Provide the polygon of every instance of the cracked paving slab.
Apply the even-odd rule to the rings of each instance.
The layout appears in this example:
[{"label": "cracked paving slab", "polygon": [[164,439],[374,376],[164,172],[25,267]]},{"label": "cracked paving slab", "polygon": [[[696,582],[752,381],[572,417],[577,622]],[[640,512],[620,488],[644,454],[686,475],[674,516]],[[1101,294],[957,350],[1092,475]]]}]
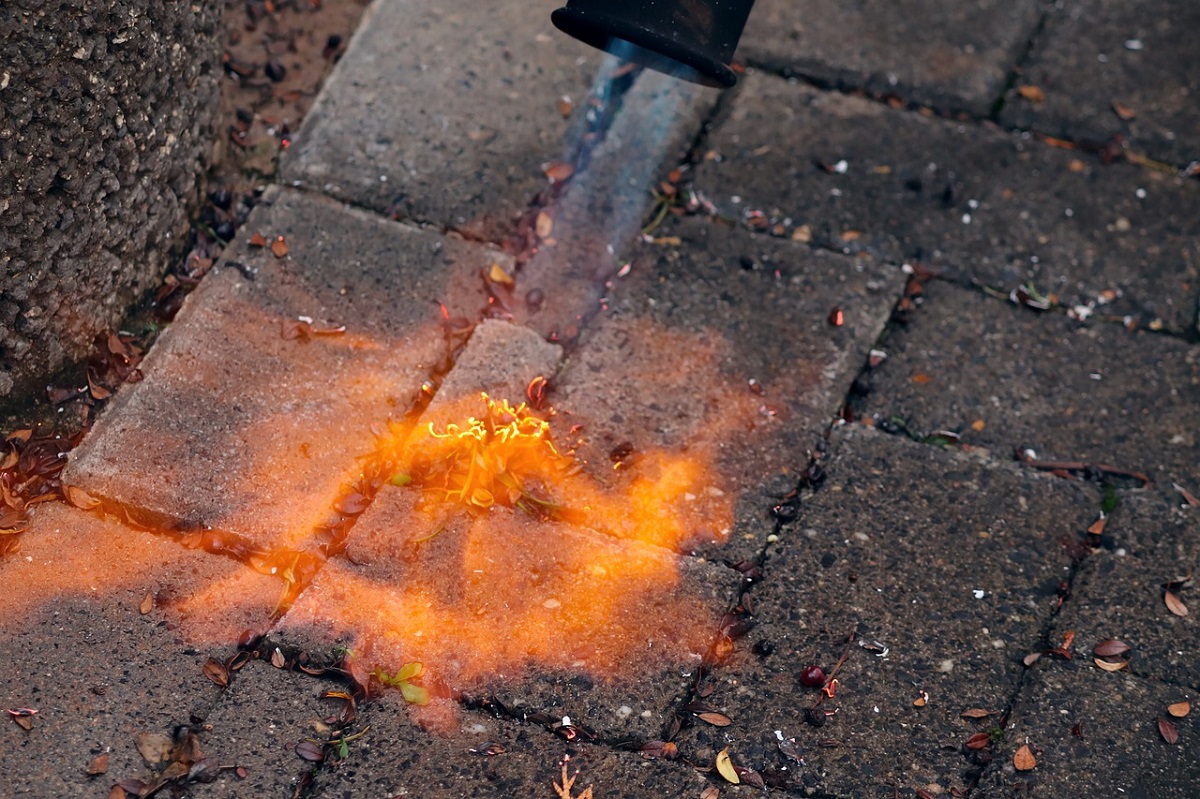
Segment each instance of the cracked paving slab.
[{"label": "cracked paving slab", "polygon": [[[598,316],[552,386],[549,400],[558,411],[552,422],[559,440],[569,441],[588,472],[599,483],[620,487],[645,479],[661,480],[677,457],[698,471],[680,475],[682,494],[694,508],[683,517],[684,532],[667,544],[712,558],[753,558],[774,526],[766,512],[794,487],[884,324],[905,279],[899,268],[864,257],[846,257],[692,218],[674,221],[656,232],[667,245],[644,245],[637,253],[631,273],[612,286],[607,309]],[[841,309],[844,323],[836,327],[828,322],[833,310]]]},{"label": "cracked paving slab", "polygon": [[[229,532],[256,548],[308,548],[325,543],[314,534],[346,483],[358,478],[360,456],[372,451],[377,441],[370,427],[404,415],[418,398],[422,385],[451,354],[439,301],[449,317],[474,317],[486,302],[478,275],[494,262],[509,264],[505,256],[465,242],[385,221],[319,197],[272,189],[246,225],[273,245],[282,237],[287,255],[238,242],[186,302],[175,323],[162,335],[142,365],[146,379],[121,389],[83,444],[72,452],[63,480],[96,496],[152,516],[166,529]],[[309,330],[297,326],[299,316],[313,319]],[[321,335],[334,326],[345,326],[343,334]]]},{"label": "cracked paving slab", "polygon": [[[308,115],[281,166],[281,178],[399,218],[460,230],[498,242],[546,182],[541,165],[563,159],[562,143],[574,120],[588,111],[583,103],[603,54],[555,31],[548,18],[556,1],[476,3],[462,0],[432,4],[408,0],[371,4],[346,53]],[[558,107],[561,97],[573,98],[573,110],[564,118]]]},{"label": "cracked paving slab", "polygon": [[[1131,671],[1141,677],[1188,687],[1193,693],[1200,692],[1200,630],[1195,613],[1200,607],[1194,583],[1174,591],[1188,609],[1188,616],[1174,615],[1164,601],[1164,584],[1186,576],[1200,563],[1200,508],[1181,506],[1179,497],[1164,497],[1165,492],[1125,494],[1107,519],[1103,533],[1093,542],[1099,546],[1083,559],[1069,598],[1055,624],[1049,640],[1056,646],[1068,631],[1075,632],[1076,659],[1092,668],[1092,649],[1099,641],[1116,638],[1133,647]],[[1097,670],[1097,677],[1107,676]]]},{"label": "cracked paving slab", "polygon": [[1037,37],[1028,63],[1023,66],[1017,85],[1010,91],[1000,118],[1004,124],[1034,130],[1078,142],[1100,144],[1120,135],[1136,153],[1179,167],[1200,159],[1200,111],[1195,100],[1200,91],[1200,53],[1195,46],[1194,33],[1200,26],[1200,7],[1189,0],[1153,0],[1132,5],[1114,0],[1079,0],[1050,6],[1044,31]]},{"label": "cracked paving slab", "polygon": [[[1187,718],[1172,718],[1165,708],[1190,696],[1194,702],[1194,693],[1166,684],[1141,679],[1126,673],[1102,673],[1083,658],[1073,662],[1038,663],[1017,703],[993,761],[970,796],[980,799],[1005,799],[1009,797],[1093,795],[1099,790],[1135,799],[1191,799],[1200,783],[1200,760],[1196,759],[1197,715],[1194,709]],[[1020,772],[1014,768],[1014,753],[1027,744],[1038,762],[1032,770]],[[1179,744],[1166,744],[1158,728],[1158,719],[1168,720],[1177,728]]]},{"label": "cracked paving slab", "polygon": [[694,188],[704,192],[722,214],[751,223],[782,224],[782,234],[799,236],[836,251],[868,251],[893,260],[913,260],[962,283],[977,282],[1009,290],[1031,280],[1042,292],[1055,292],[1067,306],[1089,302],[1111,289],[1121,295],[1104,313],[1130,316],[1143,325],[1159,320],[1170,331],[1193,330],[1200,291],[1200,234],[1194,221],[1200,217],[1200,182],[1125,164],[1102,165],[1096,157],[1049,146],[1025,135],[1004,133],[988,125],[968,125],[897,110],[867,100],[818,91],[762,74],[746,75],[728,118],[717,124],[706,144],[712,154],[695,169]]},{"label": "cracked paving slab", "polygon": [[[113,782],[147,772],[134,742],[141,732],[169,734],[176,725],[203,718],[217,701],[217,688],[203,676],[202,667],[210,654],[225,658],[243,629],[262,625],[272,611],[282,586],[279,580],[256,573],[231,560],[184,548],[172,541],[59,504],[41,504],[34,509],[31,527],[22,537],[20,551],[0,562],[0,579],[9,589],[0,623],[0,649],[4,654],[4,669],[0,677],[0,707],[32,707],[39,711],[29,732],[6,720],[0,727],[0,769],[9,795],[70,797],[105,795]],[[107,774],[90,777],[84,773],[96,756],[108,754]]]},{"label": "cracked paving slab", "polygon": [[[1040,459],[1105,464],[1147,474],[1155,485],[1166,491],[1175,482],[1200,488],[1200,347],[1169,336],[1129,331],[1118,325],[1101,323],[1082,325],[1061,314],[1042,314],[936,280],[926,286],[923,305],[908,322],[891,331],[882,345],[890,357],[860,379],[859,389],[868,393],[854,402],[859,411],[886,419],[899,419],[918,436],[944,430],[961,433],[964,445],[989,448],[997,458],[1007,459],[1023,448],[1032,448]],[[1117,482],[1137,486],[1139,481]]]},{"label": "cracked paving slab", "polygon": [[1008,73],[1023,52],[1044,8],[1036,1],[959,3],[949,7],[937,0],[869,0],[853,3],[825,4],[818,8],[780,0],[758,0],[748,21],[739,51],[751,62],[845,88],[857,88],[953,111],[966,110],[978,116],[987,115],[1004,90]]},{"label": "cracked paving slab", "polygon": [[[799,517],[768,549],[763,581],[752,588],[749,599],[758,623],[715,674],[717,688],[704,702],[732,718],[732,725],[718,729],[698,721],[677,740],[683,754],[703,762],[731,741],[735,760],[794,790],[840,797],[890,795],[895,788],[923,789],[936,795],[969,787],[981,764],[959,751],[975,726],[958,715],[969,707],[1004,709],[1023,678],[1022,656],[1039,639],[1055,608],[1057,590],[1070,562],[1061,541],[1078,536],[1096,505],[1094,491],[1005,464],[995,465],[880,434],[863,427],[836,428],[831,441],[827,485],[806,502]],[[838,710],[818,727],[804,721],[822,693],[799,682],[802,668],[818,664],[828,673],[846,650],[834,695],[817,710]],[[794,739],[805,765],[788,760],[779,749],[780,736]]]}]

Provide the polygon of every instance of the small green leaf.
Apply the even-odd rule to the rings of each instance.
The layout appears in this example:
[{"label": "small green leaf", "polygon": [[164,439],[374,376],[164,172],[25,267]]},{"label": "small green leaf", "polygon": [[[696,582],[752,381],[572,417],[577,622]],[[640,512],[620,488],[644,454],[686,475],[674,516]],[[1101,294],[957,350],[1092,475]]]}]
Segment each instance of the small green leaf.
[{"label": "small green leaf", "polygon": [[389,483],[394,486],[402,487],[411,484],[413,480],[412,476],[406,473],[397,473],[390,478]]},{"label": "small green leaf", "polygon": [[1104,483],[1102,490],[1102,496],[1101,511],[1106,514],[1110,513],[1119,505],[1120,497],[1115,487],[1110,483]]},{"label": "small green leaf", "polygon": [[405,682],[400,684],[400,689],[403,697],[407,702],[421,706],[429,704],[429,694],[425,688]]},{"label": "small green leaf", "polygon": [[398,682],[406,682],[420,676],[424,670],[422,662],[410,662],[402,666],[392,679]]}]

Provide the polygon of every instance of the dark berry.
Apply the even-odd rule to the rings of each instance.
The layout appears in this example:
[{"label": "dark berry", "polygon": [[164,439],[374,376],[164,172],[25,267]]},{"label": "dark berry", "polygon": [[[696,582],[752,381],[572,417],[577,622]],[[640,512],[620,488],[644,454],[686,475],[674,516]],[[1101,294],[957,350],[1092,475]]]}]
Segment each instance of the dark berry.
[{"label": "dark berry", "polygon": [[806,708],[804,714],[804,718],[807,723],[815,727],[821,727],[826,723],[827,717],[824,711],[818,708]]},{"label": "dark berry", "polygon": [[824,685],[825,681],[825,674],[822,668],[816,665],[810,665],[801,671],[799,677],[800,682],[805,686],[815,688]]}]

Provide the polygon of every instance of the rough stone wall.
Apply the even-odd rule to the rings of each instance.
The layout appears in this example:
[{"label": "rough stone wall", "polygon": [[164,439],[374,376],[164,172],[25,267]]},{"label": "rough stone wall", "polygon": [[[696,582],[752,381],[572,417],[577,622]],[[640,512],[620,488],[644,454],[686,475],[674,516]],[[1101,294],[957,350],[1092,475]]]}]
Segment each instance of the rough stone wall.
[{"label": "rough stone wall", "polygon": [[155,0],[4,0],[0,5],[0,405],[10,405],[43,386],[46,376],[88,352],[94,335],[117,322],[137,296],[154,285],[187,234],[189,213],[196,208],[213,147],[220,74],[221,0],[166,2]]}]

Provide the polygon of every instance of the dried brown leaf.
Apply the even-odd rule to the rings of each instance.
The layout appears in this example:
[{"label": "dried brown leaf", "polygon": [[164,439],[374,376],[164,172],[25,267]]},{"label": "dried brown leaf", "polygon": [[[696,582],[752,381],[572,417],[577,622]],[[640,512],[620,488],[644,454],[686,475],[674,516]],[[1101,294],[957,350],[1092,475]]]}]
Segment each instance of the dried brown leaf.
[{"label": "dried brown leaf", "polygon": [[557,108],[560,115],[565,119],[569,117],[573,110],[573,102],[569,96],[564,95],[559,98],[557,104]]},{"label": "dried brown leaf", "polygon": [[279,648],[275,648],[271,655],[270,661],[273,666],[278,669],[283,669],[286,665],[286,659],[285,657]]},{"label": "dried brown leaf", "polygon": [[1184,700],[1172,704],[1167,707],[1167,711],[1171,716],[1179,718],[1186,717],[1190,712],[1190,700]]},{"label": "dried brown leaf", "polygon": [[203,668],[203,672],[205,677],[215,684],[223,688],[228,687],[230,678],[230,672],[228,667],[223,663],[215,658],[210,657],[205,664]]},{"label": "dried brown leaf", "polygon": [[26,731],[32,730],[34,717],[31,715],[15,715],[11,717],[17,725]]},{"label": "dried brown leaf", "polygon": [[703,721],[714,726],[721,727],[729,726],[732,722],[731,718],[724,714],[719,712],[704,712],[696,714],[698,718]]},{"label": "dried brown leaf", "polygon": [[1130,121],[1136,118],[1136,114],[1133,109],[1116,101],[1112,101],[1112,108],[1115,114],[1123,121]]},{"label": "dried brown leaf", "polygon": [[1029,771],[1036,767],[1037,761],[1030,747],[1027,744],[1022,746],[1014,753],[1013,760],[1014,767],[1019,771]]},{"label": "dried brown leaf", "polygon": [[295,751],[298,756],[307,761],[318,763],[325,761],[324,747],[307,739],[296,744]]},{"label": "dried brown leaf", "polygon": [[705,787],[701,792],[698,799],[719,799],[720,795],[720,791],[717,787],[709,785]]},{"label": "dried brown leaf", "polygon": [[575,168],[570,164],[563,162],[551,162],[543,165],[543,170],[546,177],[553,182],[562,182],[567,180],[574,174]]},{"label": "dried brown leaf", "polygon": [[976,719],[985,718],[995,713],[997,711],[991,711],[980,708],[971,708],[961,712],[960,716],[964,718]]},{"label": "dried brown leaf", "polygon": [[985,732],[981,732],[972,735],[967,739],[965,746],[971,750],[980,750],[988,746],[991,741],[990,735]]},{"label": "dried brown leaf", "polygon": [[69,485],[64,487],[64,492],[67,502],[77,508],[84,510],[90,510],[100,505],[100,501],[92,496],[82,489],[75,486]]},{"label": "dried brown leaf", "polygon": [[138,608],[141,615],[147,615],[154,609],[155,599],[153,592],[148,591],[139,604]]},{"label": "dried brown leaf", "polygon": [[1184,617],[1188,616],[1188,609],[1186,605],[1176,594],[1169,590],[1164,592],[1164,599],[1166,606],[1170,612],[1177,616]]},{"label": "dried brown leaf", "polygon": [[1044,103],[1046,98],[1044,92],[1040,87],[1033,85],[1022,85],[1017,88],[1018,95],[1030,102],[1037,104]]},{"label": "dried brown leaf", "polygon": [[29,441],[33,433],[33,428],[23,428],[21,429],[15,430],[6,436],[5,441],[25,443]]},{"label": "dried brown leaf", "polygon": [[107,753],[103,753],[94,758],[85,769],[85,773],[90,776],[96,776],[101,775],[107,772],[109,763],[109,757]]},{"label": "dried brown leaf", "polygon": [[1109,672],[1114,672],[1126,669],[1129,665],[1129,661],[1125,660],[1119,661],[1114,661],[1104,660],[1100,658],[1094,658],[1094,663],[1103,670]]},{"label": "dried brown leaf", "polygon": [[1098,657],[1105,658],[1119,657],[1128,653],[1131,651],[1131,647],[1118,639],[1106,639],[1097,643],[1093,650],[1093,654]]},{"label": "dried brown leaf", "polygon": [[271,244],[271,252],[276,258],[281,259],[287,256],[289,251],[289,248],[283,236],[278,236]]},{"label": "dried brown leaf", "polygon": [[248,246],[255,248],[261,248],[267,246],[267,240],[261,232],[255,232],[248,241]]},{"label": "dried brown leaf", "polygon": [[538,237],[542,239],[548,238],[551,234],[553,230],[553,218],[545,211],[541,211],[536,215],[535,226],[535,231]]},{"label": "dried brown leaf", "polygon": [[1165,718],[1158,718],[1158,728],[1164,740],[1169,744],[1173,745],[1179,743],[1179,735],[1176,727],[1174,723]]},{"label": "dried brown leaf", "polygon": [[173,743],[172,739],[167,735],[159,733],[142,733],[137,736],[135,741],[137,749],[149,766],[153,767],[169,759]]},{"label": "dried brown leaf", "polygon": [[1107,516],[1102,513],[1095,522],[1086,529],[1089,534],[1098,536],[1103,534],[1106,524]]}]

